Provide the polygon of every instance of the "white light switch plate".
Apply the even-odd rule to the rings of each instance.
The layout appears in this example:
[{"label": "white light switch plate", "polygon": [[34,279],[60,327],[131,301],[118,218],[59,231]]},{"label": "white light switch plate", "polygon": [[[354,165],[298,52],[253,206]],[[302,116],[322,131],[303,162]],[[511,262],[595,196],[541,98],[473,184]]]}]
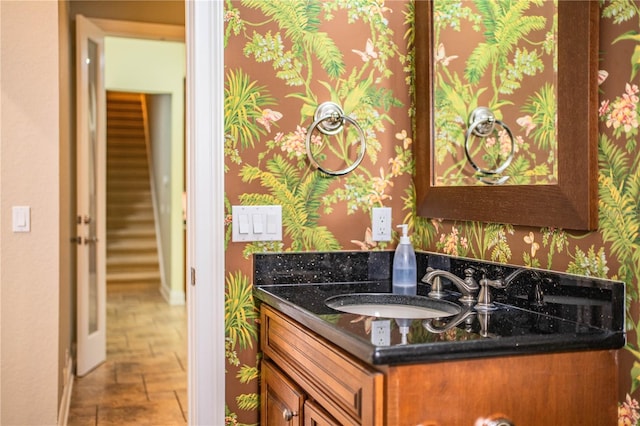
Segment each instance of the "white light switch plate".
[{"label": "white light switch plate", "polygon": [[12,224],[13,232],[30,232],[30,206],[12,206]]},{"label": "white light switch plate", "polygon": [[265,241],[278,241],[282,240],[282,207],[279,205],[272,205],[268,206],[232,206],[232,242]]}]

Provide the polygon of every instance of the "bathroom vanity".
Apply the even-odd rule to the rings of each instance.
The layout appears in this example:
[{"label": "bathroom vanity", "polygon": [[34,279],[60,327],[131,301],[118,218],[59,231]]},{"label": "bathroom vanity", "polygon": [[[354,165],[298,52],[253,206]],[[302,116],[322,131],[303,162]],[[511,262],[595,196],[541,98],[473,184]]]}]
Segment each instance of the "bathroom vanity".
[{"label": "bathroom vanity", "polygon": [[[624,288],[623,283],[545,272],[533,296],[531,278],[524,273],[507,289],[493,290],[496,310],[482,311],[463,305],[459,314],[443,318],[400,320],[359,315],[328,308],[326,298],[342,294],[390,292],[390,263],[392,252],[334,252],[329,253],[266,254],[254,255],[254,292],[261,305],[261,347],[264,357],[262,364],[261,421],[263,425],[444,425],[507,424],[524,425],[547,424],[614,424],[617,416],[617,350],[624,344]],[[418,279],[428,266],[445,269],[461,277],[470,266],[481,275],[509,274],[514,267],[418,252]],[[457,301],[457,291],[445,282],[451,301]],[[418,284],[418,294],[427,296],[431,286]],[[408,327],[408,335],[401,335],[399,324]]]}]

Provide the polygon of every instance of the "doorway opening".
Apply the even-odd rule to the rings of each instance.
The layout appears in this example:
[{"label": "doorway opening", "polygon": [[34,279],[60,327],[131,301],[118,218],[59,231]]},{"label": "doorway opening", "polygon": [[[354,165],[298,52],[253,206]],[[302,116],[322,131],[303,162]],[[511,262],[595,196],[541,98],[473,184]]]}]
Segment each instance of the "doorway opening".
[{"label": "doorway opening", "polygon": [[[186,422],[187,398],[187,314],[185,304],[185,235],[183,203],[185,169],[184,94],[186,67],[184,43],[117,37],[105,37],[105,87],[107,91],[107,189],[106,285],[107,289],[107,361],[78,381],[71,400],[69,424],[83,418],[86,406],[96,425],[101,421],[118,421],[120,412],[108,409],[115,402],[104,403],[112,399],[122,401],[121,412],[140,412],[161,422]],[[95,386],[106,391],[97,398],[83,398],[93,393],[80,391]],[[157,410],[165,406],[156,401],[174,400],[174,409],[167,414]]]}]

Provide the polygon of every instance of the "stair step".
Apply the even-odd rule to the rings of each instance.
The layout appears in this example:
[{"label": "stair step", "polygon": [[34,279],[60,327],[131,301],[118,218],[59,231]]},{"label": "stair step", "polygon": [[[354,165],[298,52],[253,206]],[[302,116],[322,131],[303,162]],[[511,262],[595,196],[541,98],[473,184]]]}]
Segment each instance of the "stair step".
[{"label": "stair step", "polygon": [[119,201],[126,202],[145,201],[147,200],[151,201],[151,195],[150,190],[146,190],[128,191],[113,191],[107,198],[107,200]]},{"label": "stair step", "polygon": [[113,215],[116,216],[120,216],[132,214],[133,215],[140,213],[145,213],[152,210],[148,203],[134,203],[136,202],[128,203],[124,203],[116,204],[112,202],[107,208],[107,216]]},{"label": "stair step", "polygon": [[146,161],[146,146],[143,144],[124,144],[116,145],[107,148],[107,159],[132,158],[144,158]]},{"label": "stair step", "polygon": [[107,162],[112,162],[117,161],[121,159],[129,159],[127,158],[143,159],[146,163],[147,159],[147,154],[145,146],[140,147],[131,145],[133,146],[121,146],[112,148],[107,150]]},{"label": "stair step", "polygon": [[139,169],[121,170],[116,171],[107,169],[107,181],[112,177],[132,178],[142,176],[148,176],[148,169],[143,170]]},{"label": "stair step", "polygon": [[110,212],[113,214],[107,214],[107,221],[112,221],[114,222],[123,221],[125,222],[129,220],[136,222],[154,220],[153,210],[147,206],[149,208],[135,210],[115,212]]},{"label": "stair step", "polygon": [[132,240],[117,240],[107,243],[107,252],[110,253],[116,254],[124,252],[133,252],[137,253],[146,252],[152,253],[157,255],[157,251],[155,239],[143,240],[137,239]]},{"label": "stair step", "polygon": [[151,281],[157,281],[159,284],[160,278],[159,272],[141,271],[143,272],[129,272],[107,273],[106,277],[107,283],[116,282],[128,282]]},{"label": "stair step", "polygon": [[113,137],[108,140],[107,145],[109,147],[116,147],[141,146],[145,146],[145,142],[144,137]]},{"label": "stair step", "polygon": [[115,229],[109,230],[109,235],[107,235],[107,239],[112,238],[127,239],[138,238],[151,237],[155,238],[155,229],[151,227],[145,228],[147,229],[142,228],[136,229],[129,228]]},{"label": "stair step", "polygon": [[115,129],[120,128],[133,129],[137,130],[144,129],[144,122],[143,117],[141,113],[131,113],[126,115],[121,113],[117,114],[109,114],[108,117],[108,123],[107,121],[108,128]]},{"label": "stair step", "polygon": [[133,129],[113,129],[107,128],[107,137],[129,137],[127,138],[136,137],[144,137],[144,131],[140,129],[141,130]]},{"label": "stair step", "polygon": [[157,264],[158,260],[158,257],[156,253],[151,254],[142,255],[114,256],[110,256],[107,260],[107,267],[114,265],[124,265],[139,266],[147,264]]},{"label": "stair step", "polygon": [[113,158],[107,160],[107,167],[122,169],[127,170],[136,170],[144,171],[148,172],[148,166],[146,158],[142,158],[128,157],[126,158]]}]

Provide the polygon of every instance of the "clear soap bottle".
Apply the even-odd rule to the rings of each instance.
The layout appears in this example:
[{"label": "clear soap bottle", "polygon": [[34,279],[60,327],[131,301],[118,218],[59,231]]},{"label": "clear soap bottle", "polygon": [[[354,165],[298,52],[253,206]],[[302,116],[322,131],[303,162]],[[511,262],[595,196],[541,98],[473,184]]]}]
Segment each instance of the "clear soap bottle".
[{"label": "clear soap bottle", "polygon": [[402,230],[402,235],[399,244],[396,249],[393,260],[392,281],[392,290],[394,294],[412,295],[416,295],[417,291],[417,278],[416,255],[410,240],[407,234],[408,228],[407,224],[398,225]]}]

